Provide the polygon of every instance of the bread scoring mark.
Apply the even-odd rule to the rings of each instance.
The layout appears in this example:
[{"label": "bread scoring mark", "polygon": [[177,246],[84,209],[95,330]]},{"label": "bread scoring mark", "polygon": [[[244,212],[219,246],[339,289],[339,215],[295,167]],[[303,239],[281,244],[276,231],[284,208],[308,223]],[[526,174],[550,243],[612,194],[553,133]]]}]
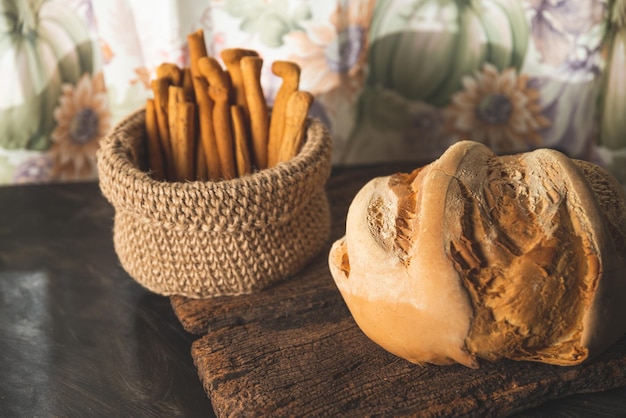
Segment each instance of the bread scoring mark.
[{"label": "bread scoring mark", "polygon": [[579,160],[573,160],[576,166],[581,170],[592,189],[595,197],[601,209],[603,218],[607,222],[613,243],[617,251],[622,257],[626,257],[626,202],[623,198],[623,194],[618,193],[623,186],[604,169],[590,162]]},{"label": "bread scoring mark", "polygon": [[379,246],[388,252],[393,250],[393,244],[395,233],[390,215],[392,212],[392,202],[378,194],[374,194],[371,198],[368,205],[366,219],[369,232],[372,237]]},{"label": "bread scoring mark", "polygon": [[341,245],[340,252],[341,250],[341,262],[339,267],[341,272],[342,272],[346,279],[348,279],[350,274],[350,264],[348,252],[347,247],[345,240],[344,241]]},{"label": "bread scoring mark", "polygon": [[416,197],[418,191],[413,188],[413,182],[423,168],[419,168],[410,173],[397,173],[389,177],[388,185],[393,194],[385,196],[376,193],[371,197],[367,209],[367,224],[370,234],[378,245],[386,251],[395,255],[403,264],[408,265],[411,259],[410,255],[413,242],[413,236],[416,226]]},{"label": "bread scoring mark", "polygon": [[493,360],[503,357],[514,359],[527,359],[559,364],[576,364],[586,357],[587,351],[579,344],[582,331],[580,326],[584,305],[576,302],[587,289],[585,281],[589,267],[585,245],[573,221],[567,201],[567,192],[560,183],[549,176],[536,177],[535,173],[531,174],[523,163],[511,156],[488,160],[487,178],[477,184],[459,174],[454,178],[450,188],[451,199],[461,202],[458,209],[445,218],[449,244],[448,256],[461,276],[474,307],[474,316],[466,344],[469,350],[481,357]]}]

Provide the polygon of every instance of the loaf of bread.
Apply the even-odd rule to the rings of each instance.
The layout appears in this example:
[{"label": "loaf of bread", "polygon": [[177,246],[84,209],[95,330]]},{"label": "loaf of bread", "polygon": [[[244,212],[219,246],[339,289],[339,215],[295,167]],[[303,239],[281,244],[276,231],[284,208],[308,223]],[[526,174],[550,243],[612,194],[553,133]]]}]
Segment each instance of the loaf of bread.
[{"label": "loaf of bread", "polygon": [[345,236],[333,244],[328,258],[331,274],[355,321],[365,334],[385,349],[414,363],[452,364],[457,362],[469,367],[478,367],[478,358],[494,361],[503,358],[541,362],[565,366],[579,364],[606,349],[626,333],[626,198],[622,186],[602,168],[588,162],[572,160],[556,150],[543,149],[515,155],[499,156],[482,144],[463,140],[452,146],[435,162],[411,172],[373,179],[358,192],[348,210]]}]

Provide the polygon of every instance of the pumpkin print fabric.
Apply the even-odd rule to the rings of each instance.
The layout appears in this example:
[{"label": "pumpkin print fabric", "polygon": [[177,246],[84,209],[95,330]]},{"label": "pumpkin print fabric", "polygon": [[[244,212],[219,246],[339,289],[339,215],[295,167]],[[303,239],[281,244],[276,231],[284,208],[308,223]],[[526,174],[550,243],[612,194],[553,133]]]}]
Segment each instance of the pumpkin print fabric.
[{"label": "pumpkin print fabric", "polygon": [[110,118],[102,73],[98,69],[100,55],[95,34],[89,26],[88,9],[82,2],[59,0],[0,0],[0,65],[2,76],[0,80],[0,149],[0,183],[23,183],[95,179],[97,175],[93,163],[98,142],[109,130]]},{"label": "pumpkin print fabric", "polygon": [[601,106],[599,111],[601,120],[601,138],[599,152],[602,157],[603,162],[608,168],[622,183],[626,185],[626,66],[626,0],[615,0],[612,4],[610,16],[608,23],[606,53],[609,61],[604,73],[604,84],[601,91]]},{"label": "pumpkin print fabric", "polygon": [[[626,0],[471,0],[460,2],[445,0],[167,0],[156,2],[144,0],[0,0],[10,38],[5,33],[0,48],[2,70],[8,68],[13,77],[1,79],[9,94],[0,98],[0,182],[69,180],[95,177],[94,162],[98,141],[113,124],[142,105],[151,94],[149,84],[161,62],[188,63],[187,34],[203,28],[209,54],[218,57],[223,48],[242,47],[257,50],[264,60],[261,82],[270,105],[281,81],[269,71],[274,60],[293,60],[302,67],[301,85],[316,95],[311,113],[330,126],[334,141],[333,163],[346,165],[400,160],[423,161],[437,158],[450,144],[465,138],[480,141],[502,153],[549,147],[607,166],[626,184],[626,135],[626,23]],[[36,34],[37,44],[24,43],[25,33]],[[25,70],[14,71],[16,62]],[[11,21],[13,15],[26,17]]]}]

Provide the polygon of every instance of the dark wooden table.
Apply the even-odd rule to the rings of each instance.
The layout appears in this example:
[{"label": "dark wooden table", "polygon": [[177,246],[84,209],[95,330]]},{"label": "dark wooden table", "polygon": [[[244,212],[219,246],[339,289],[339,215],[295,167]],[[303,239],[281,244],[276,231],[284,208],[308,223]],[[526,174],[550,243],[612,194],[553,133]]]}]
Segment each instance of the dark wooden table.
[{"label": "dark wooden table", "polygon": [[[134,282],[120,267],[112,245],[113,209],[101,195],[97,183],[86,183],[0,187],[0,417],[61,416],[65,417],[116,416],[150,417],[159,416],[213,416],[212,407],[199,379],[190,352],[192,342],[198,337],[186,333],[171,309],[170,299],[149,293]],[[553,401],[524,412],[519,416],[626,416],[626,387],[605,392],[576,395]],[[359,181],[396,169],[381,168],[363,173],[362,169],[356,168],[337,172],[328,187],[351,176]]]},{"label": "dark wooden table", "polygon": [[129,278],[119,265],[112,243],[113,210],[101,195],[97,183],[8,187],[0,188],[0,417],[168,417],[183,416],[198,417],[213,416],[212,407],[199,381],[190,353],[192,338],[182,329],[172,311],[169,299],[149,293]]}]

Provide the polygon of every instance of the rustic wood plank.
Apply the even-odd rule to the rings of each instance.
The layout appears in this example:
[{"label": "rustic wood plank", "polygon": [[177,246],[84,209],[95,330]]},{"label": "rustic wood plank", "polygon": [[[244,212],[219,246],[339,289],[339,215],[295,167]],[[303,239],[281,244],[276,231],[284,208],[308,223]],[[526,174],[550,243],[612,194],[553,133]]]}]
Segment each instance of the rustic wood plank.
[{"label": "rustic wood plank", "polygon": [[263,322],[275,319],[282,319],[294,324],[307,320],[318,312],[336,312],[332,319],[339,319],[349,314],[329,274],[326,260],[329,248],[325,247],[323,251],[296,277],[282,282],[254,295],[245,295],[234,297],[222,297],[211,299],[192,299],[176,296],[171,298],[172,306],[182,325],[188,332],[199,335],[225,328],[240,326],[252,322]]},{"label": "rustic wood plank", "polygon": [[324,320],[324,314],[302,326],[294,327],[277,319],[267,323],[253,322],[236,328],[225,328],[208,334],[193,344],[192,352],[200,377],[218,416],[266,415],[331,416],[411,415],[428,416],[504,416],[569,394],[606,390],[626,384],[626,339],[622,339],[618,344],[591,364],[575,367],[563,367],[525,362],[502,361],[495,363],[482,362],[478,371],[458,365],[444,367],[412,364],[386,352],[365,337],[350,318]]},{"label": "rustic wood plank", "polygon": [[174,311],[186,330],[203,336],[193,343],[192,353],[200,378],[218,416],[263,415],[283,416],[288,415],[360,416],[365,415],[421,415],[440,416],[463,415],[501,416],[530,408],[550,400],[577,393],[601,391],[626,385],[626,337],[591,364],[575,367],[561,367],[535,363],[504,361],[495,363],[481,362],[481,369],[471,370],[459,365],[446,367],[415,365],[386,352],[366,337],[355,324],[332,280],[327,264],[329,245],[344,233],[345,215],[353,196],[371,177],[409,170],[414,166],[394,166],[336,170],[327,185],[333,220],[331,238],[326,248],[298,275],[253,295],[196,300],[179,297],[170,298]]}]

